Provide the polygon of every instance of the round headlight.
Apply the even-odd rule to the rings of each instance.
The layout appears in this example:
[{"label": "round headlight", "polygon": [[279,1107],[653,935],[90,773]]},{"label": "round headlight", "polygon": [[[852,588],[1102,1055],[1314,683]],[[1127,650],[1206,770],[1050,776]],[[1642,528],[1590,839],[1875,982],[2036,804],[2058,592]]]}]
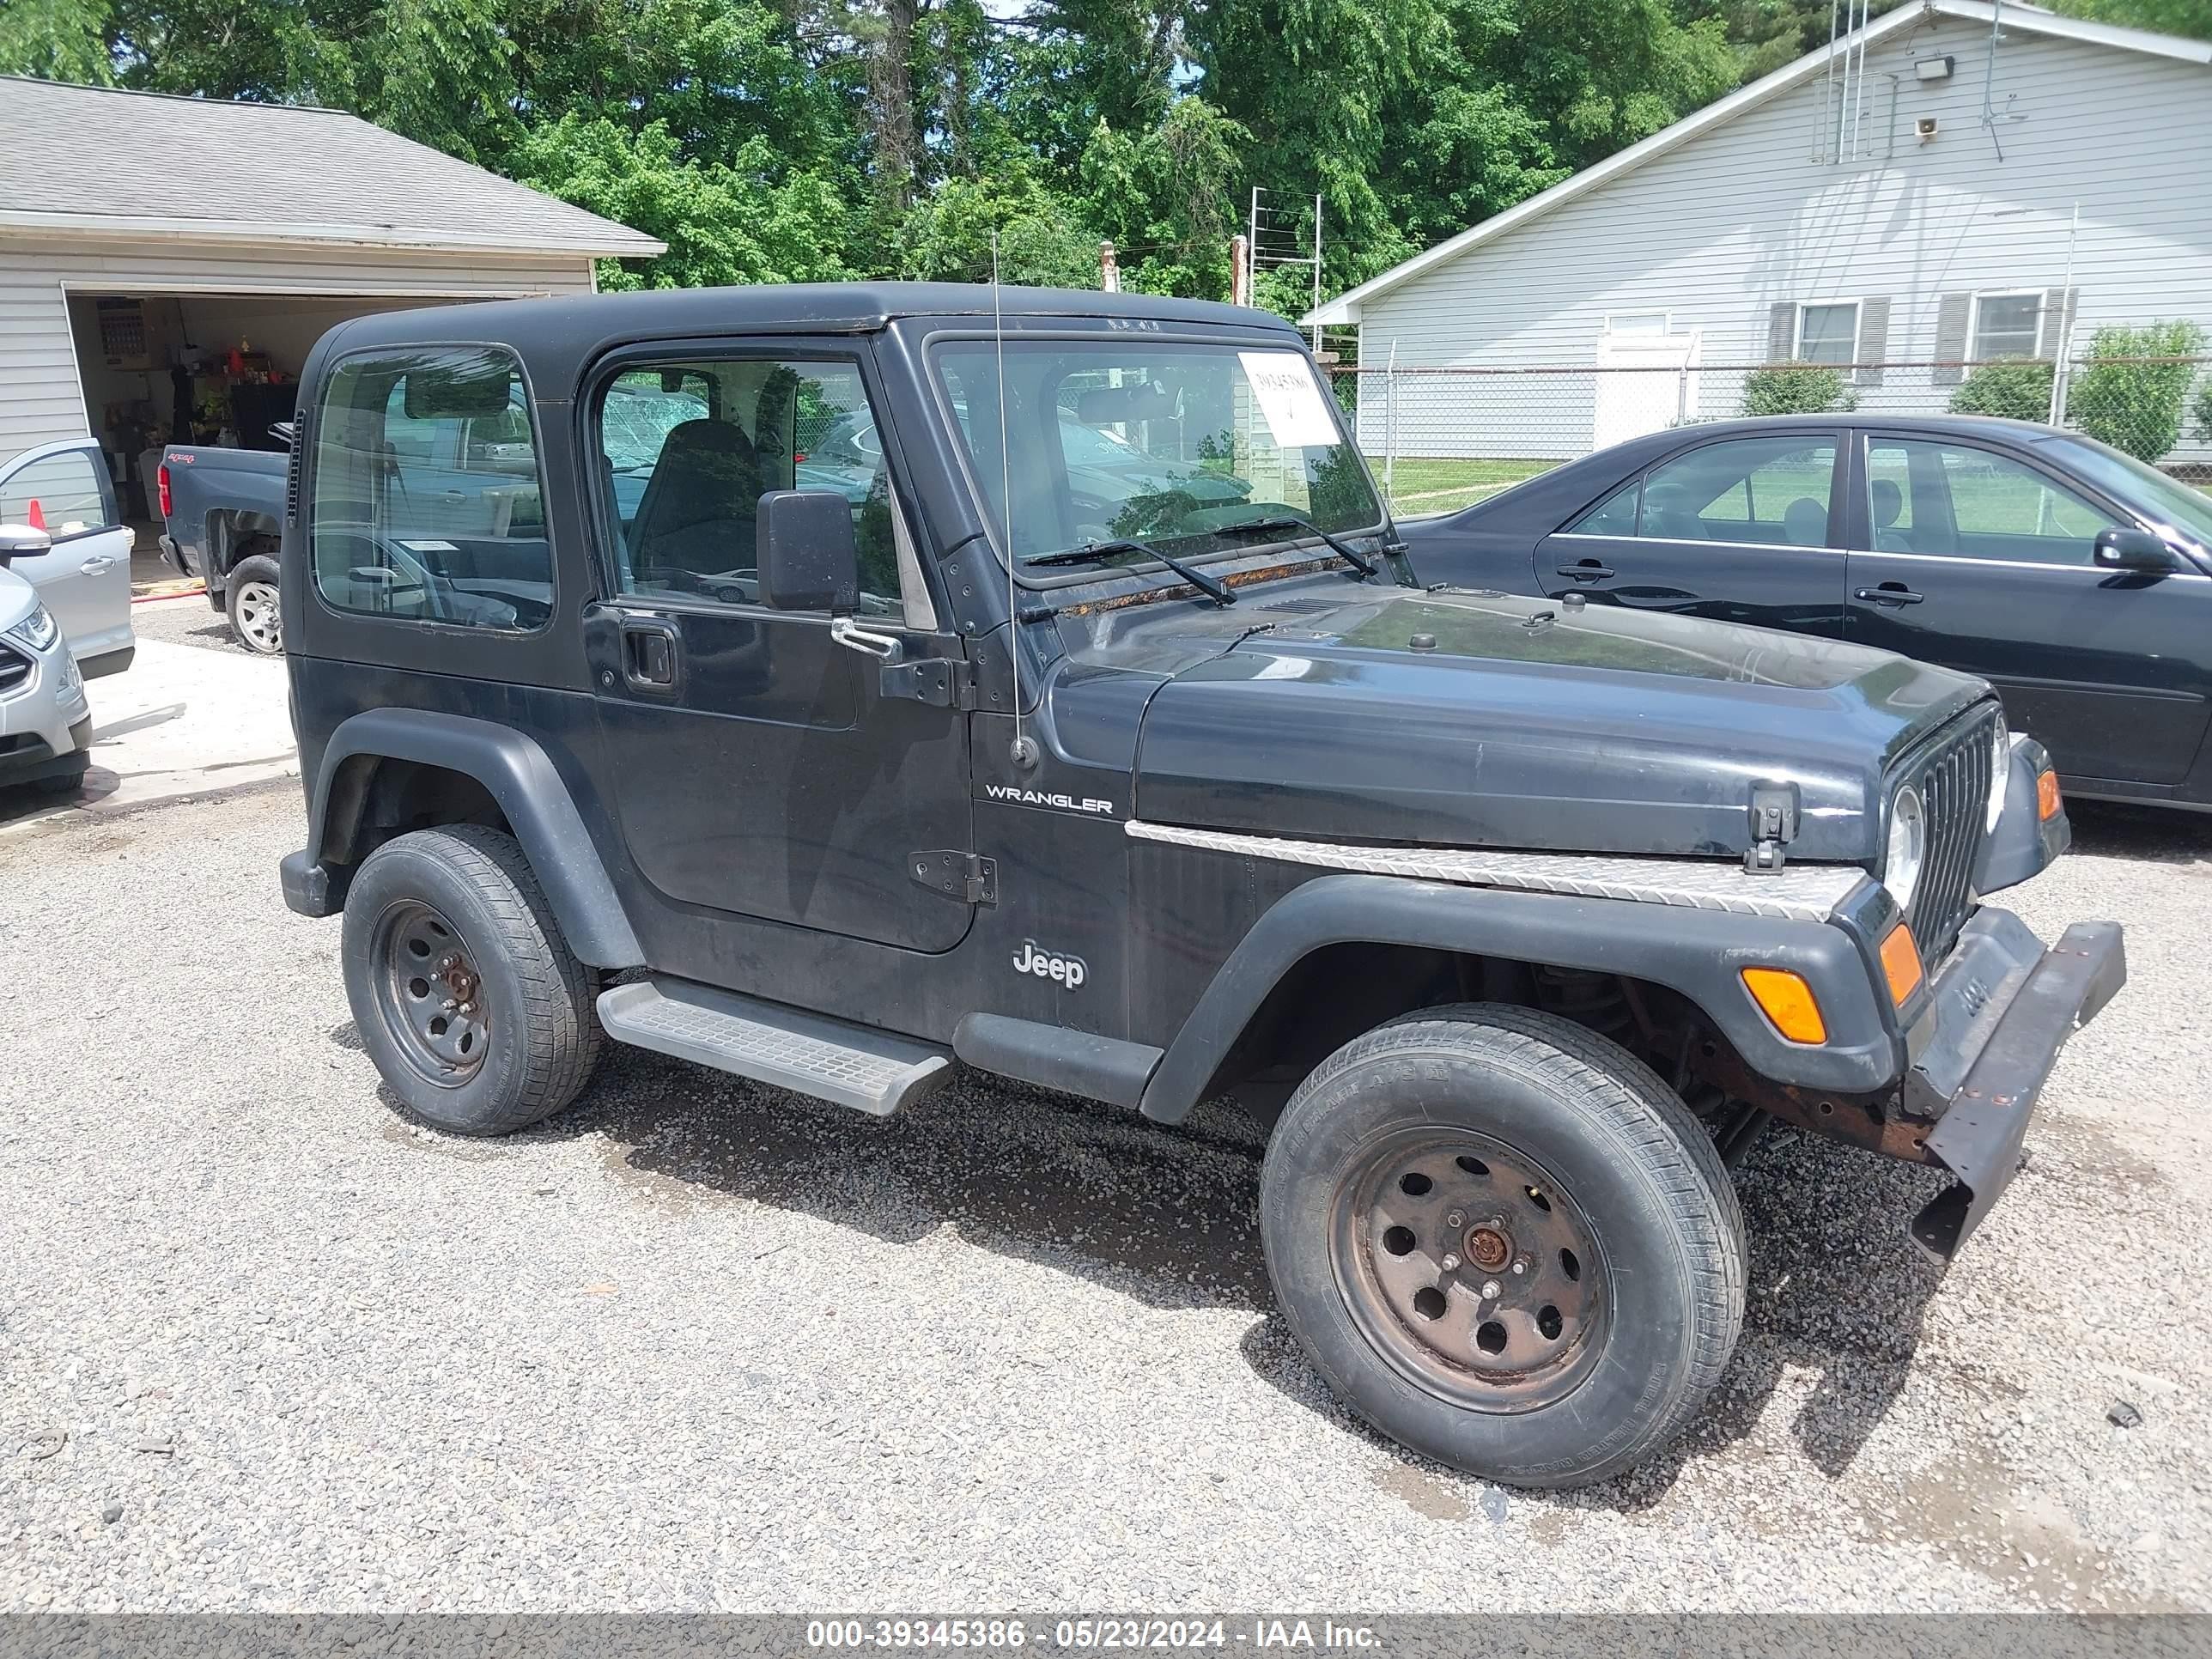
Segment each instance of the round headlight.
[{"label": "round headlight", "polygon": [[1893,801],[1882,881],[1901,910],[1910,910],[1924,865],[1928,835],[1923,804],[1919,791],[1908,785],[1899,791]]},{"label": "round headlight", "polygon": [[1992,777],[1987,808],[1987,828],[1993,832],[2003,811],[2010,770],[2010,737],[2007,720],[2001,710],[1996,720],[1992,734]]}]

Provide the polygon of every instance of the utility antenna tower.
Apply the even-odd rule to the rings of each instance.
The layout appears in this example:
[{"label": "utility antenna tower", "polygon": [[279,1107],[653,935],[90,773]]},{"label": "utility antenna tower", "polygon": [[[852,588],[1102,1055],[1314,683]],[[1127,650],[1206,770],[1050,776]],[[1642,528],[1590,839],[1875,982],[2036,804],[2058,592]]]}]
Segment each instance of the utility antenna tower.
[{"label": "utility antenna tower", "polygon": [[1835,165],[1864,159],[1872,149],[1869,117],[1865,60],[1865,31],[1870,21],[1870,0],[1831,0],[1831,37],[1825,67],[1821,112],[1822,131],[1816,146],[1815,160]]},{"label": "utility antenna tower", "polygon": [[[1310,270],[1311,309],[1320,307],[1322,198],[1318,192],[1313,197],[1310,211],[1301,198],[1294,202],[1284,193],[1255,186],[1252,191],[1248,240],[1247,301],[1256,304],[1256,278],[1262,270],[1300,265]],[[1313,343],[1317,355],[1321,349],[1321,327],[1316,324]],[[1310,222],[1310,235],[1305,234]]]}]

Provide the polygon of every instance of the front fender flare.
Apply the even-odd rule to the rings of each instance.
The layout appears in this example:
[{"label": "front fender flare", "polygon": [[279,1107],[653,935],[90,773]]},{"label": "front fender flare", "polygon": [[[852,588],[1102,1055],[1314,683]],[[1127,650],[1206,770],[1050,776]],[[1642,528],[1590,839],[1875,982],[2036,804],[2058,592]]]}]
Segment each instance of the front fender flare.
[{"label": "front fender flare", "polygon": [[[1896,1084],[1905,1067],[1904,1042],[1881,1006],[1860,945],[1839,926],[1627,901],[1507,891],[1375,874],[1325,875],[1295,889],[1263,914],[1212,979],[1147,1084],[1139,1107],[1146,1117],[1181,1122],[1267,994],[1298,961],[1315,950],[1343,942],[1407,945],[1630,976],[1674,988],[1698,1006],[1756,1072],[1779,1083],[1848,1093],[1875,1092]],[[1739,975],[1747,966],[1782,967],[1802,974],[1820,1000],[1830,1040],[1816,1047],[1785,1040],[1753,1002]]]},{"label": "front fender flare", "polygon": [[349,790],[333,819],[332,799],[349,763],[360,759],[408,761],[461,773],[479,781],[497,802],[544,890],[570,948],[586,963],[611,969],[641,965],[644,955],[594,842],[563,780],[538,742],[510,726],[434,711],[387,707],[351,715],[337,726],[323,752],[311,799],[308,855],[313,862],[349,862],[363,792]]}]

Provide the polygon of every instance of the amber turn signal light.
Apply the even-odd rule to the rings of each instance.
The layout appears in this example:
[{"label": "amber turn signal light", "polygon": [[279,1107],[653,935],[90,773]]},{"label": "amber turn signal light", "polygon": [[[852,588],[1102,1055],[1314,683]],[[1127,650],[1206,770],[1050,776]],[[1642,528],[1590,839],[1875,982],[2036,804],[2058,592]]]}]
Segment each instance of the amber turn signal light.
[{"label": "amber turn signal light", "polygon": [[1900,921],[1889,932],[1880,946],[1879,954],[1894,1004],[1901,1006],[1923,981],[1923,969],[1917,945],[1907,924]]},{"label": "amber turn signal light", "polygon": [[1781,1034],[1791,1042],[1808,1044],[1823,1043],[1826,1036],[1825,1022],[1811,988],[1801,975],[1790,970],[1756,967],[1741,969],[1741,978],[1754,1000]]},{"label": "amber turn signal light", "polygon": [[2058,781],[2054,772],[2045,770],[2039,775],[2037,784],[2037,797],[2039,820],[2047,822],[2058,813],[2063,805]]}]

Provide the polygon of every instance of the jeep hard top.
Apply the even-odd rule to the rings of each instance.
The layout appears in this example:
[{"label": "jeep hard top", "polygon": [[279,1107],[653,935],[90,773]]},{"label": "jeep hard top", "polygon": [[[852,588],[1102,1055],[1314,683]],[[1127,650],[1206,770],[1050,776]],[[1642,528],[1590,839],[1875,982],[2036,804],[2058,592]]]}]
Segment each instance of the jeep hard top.
[{"label": "jeep hard top", "polygon": [[2006,1187],[2055,1054],[2124,977],[2118,928],[2082,923],[2051,949],[1983,896],[2040,871],[2069,836],[2050,770],[1982,682],[1866,649],[1618,606],[1421,586],[1345,422],[1295,331],[1256,311],[1127,295],[905,285],[764,288],[527,301],[368,316],[333,330],[309,362],[282,537],[283,634],[308,801],[307,843],[282,871],[293,908],[343,917],[343,973],[362,1044],[405,1106],[453,1133],[511,1131],[570,1103],[608,1036],[878,1115],[896,1111],[965,1064],[1174,1124],[1210,1097],[1235,1096],[1268,1125],[1261,1231],[1285,1316],[1327,1381],[1382,1431],[1436,1458],[1508,1481],[1566,1486],[1626,1468],[1675,1434],[1723,1370],[1743,1316],[1746,1242],[1727,1167],[1773,1119],[1956,1176],[1912,1226],[1948,1257]]}]

